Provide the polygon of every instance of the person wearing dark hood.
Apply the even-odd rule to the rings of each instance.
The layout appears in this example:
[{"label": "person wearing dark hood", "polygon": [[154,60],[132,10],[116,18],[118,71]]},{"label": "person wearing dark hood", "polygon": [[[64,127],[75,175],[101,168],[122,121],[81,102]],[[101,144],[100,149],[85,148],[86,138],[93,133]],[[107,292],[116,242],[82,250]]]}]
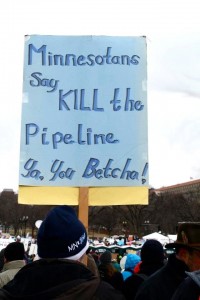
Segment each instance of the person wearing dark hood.
[{"label": "person wearing dark hood", "polygon": [[164,267],[163,267],[143,282],[136,295],[135,300],[170,300],[175,291],[178,287],[184,280],[187,276],[186,271],[194,271],[200,269],[200,258],[196,257],[194,250],[197,245],[200,245],[200,223],[190,222],[186,222],[182,223],[179,223],[178,229],[177,238],[176,242],[164,246],[169,249],[175,249],[175,253],[169,255],[168,260]]},{"label": "person wearing dark hood", "polygon": [[37,239],[38,247],[38,255],[39,259],[27,265],[21,269],[11,281],[0,290],[0,299],[9,299],[28,300],[35,299],[40,300],[55,299],[84,300],[97,299],[102,300],[109,299],[124,300],[124,296],[107,283],[100,281],[99,277],[94,275],[83,263],[87,250],[89,246],[86,229],[77,217],[74,209],[69,206],[64,205],[62,206],[54,207],[47,215],[45,219],[42,223],[38,231]]},{"label": "person wearing dark hood", "polygon": [[164,265],[164,252],[162,244],[159,241],[155,240],[147,240],[142,246],[140,255],[141,257],[141,263],[139,264],[138,273],[134,272],[130,277],[125,280],[123,287],[123,292],[127,300],[135,299],[134,298],[140,286],[143,282],[145,280],[151,275],[154,273]]},{"label": "person wearing dark hood", "polygon": [[128,253],[126,257],[125,265],[125,269],[122,272],[123,279],[124,281],[131,276],[134,272],[134,268],[140,263],[141,259],[139,255],[131,253]]}]

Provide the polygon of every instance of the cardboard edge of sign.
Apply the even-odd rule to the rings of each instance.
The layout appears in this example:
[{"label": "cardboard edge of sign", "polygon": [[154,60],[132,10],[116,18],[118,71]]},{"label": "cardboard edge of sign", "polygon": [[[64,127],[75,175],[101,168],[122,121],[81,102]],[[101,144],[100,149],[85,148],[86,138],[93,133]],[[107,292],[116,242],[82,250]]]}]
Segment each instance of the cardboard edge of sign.
[{"label": "cardboard edge of sign", "polygon": [[19,186],[18,197],[18,204],[43,205],[70,205],[74,206],[79,205],[80,195],[80,189],[88,189],[87,195],[88,199],[88,206],[100,206],[123,205],[148,205],[148,198],[149,188],[145,186],[143,187],[90,187],[86,188],[72,187],[51,187],[43,186],[39,187],[31,186]]}]

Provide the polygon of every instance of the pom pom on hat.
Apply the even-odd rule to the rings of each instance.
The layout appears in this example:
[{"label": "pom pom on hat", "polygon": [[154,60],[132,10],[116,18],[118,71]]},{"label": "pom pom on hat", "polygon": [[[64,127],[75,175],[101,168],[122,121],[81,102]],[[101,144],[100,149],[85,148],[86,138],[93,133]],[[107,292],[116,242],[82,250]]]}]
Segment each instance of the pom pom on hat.
[{"label": "pom pom on hat", "polygon": [[122,271],[125,269],[125,265],[127,257],[127,255],[126,255],[122,257],[120,261],[120,267]]},{"label": "pom pom on hat", "polygon": [[53,208],[47,215],[45,219],[42,223],[38,231],[37,239],[38,249],[38,254],[40,258],[66,258],[74,260],[78,260],[88,249],[89,245],[87,238],[87,233],[85,227],[77,217],[74,209],[69,206],[64,205]]}]

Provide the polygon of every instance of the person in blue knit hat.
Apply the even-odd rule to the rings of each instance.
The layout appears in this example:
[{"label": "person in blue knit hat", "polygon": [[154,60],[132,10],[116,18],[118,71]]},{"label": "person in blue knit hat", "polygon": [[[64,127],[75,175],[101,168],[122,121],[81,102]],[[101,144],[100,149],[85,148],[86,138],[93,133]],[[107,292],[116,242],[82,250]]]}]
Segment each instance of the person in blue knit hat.
[{"label": "person in blue knit hat", "polygon": [[127,257],[125,263],[125,270],[123,271],[122,272],[123,279],[124,281],[133,274],[134,270],[134,269],[136,266],[141,260],[140,256],[136,255],[138,254],[129,253],[128,255],[127,253]]},{"label": "person in blue knit hat", "polygon": [[0,290],[0,299],[35,299],[39,300],[52,299],[66,299],[73,300],[108,299],[125,300],[124,296],[107,283],[100,281],[100,278],[90,271],[83,263],[86,252],[89,246],[86,229],[77,217],[73,208],[69,206],[63,205],[51,209],[42,223],[38,231],[37,241],[38,245],[38,253],[39,259],[23,267],[11,281]]}]

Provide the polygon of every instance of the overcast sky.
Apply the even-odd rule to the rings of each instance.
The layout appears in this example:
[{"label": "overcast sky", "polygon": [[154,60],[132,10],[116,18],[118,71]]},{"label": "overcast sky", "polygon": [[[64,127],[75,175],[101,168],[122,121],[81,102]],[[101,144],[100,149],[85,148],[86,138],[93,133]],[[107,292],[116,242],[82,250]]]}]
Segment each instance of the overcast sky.
[{"label": "overcast sky", "polygon": [[76,0],[70,1],[62,0],[52,1],[48,0],[22,1],[7,0],[1,3],[0,16],[0,30],[1,34],[0,53],[0,64],[1,68],[0,77],[1,99],[0,128],[0,191],[7,187],[18,191],[18,179],[20,140],[21,107],[22,97],[24,35],[28,34],[61,35],[95,35],[138,36],[145,35],[147,39],[148,63],[148,117],[149,139],[149,184],[156,188],[200,178],[200,46],[200,23],[198,1],[194,0],[187,1],[125,0]]}]

